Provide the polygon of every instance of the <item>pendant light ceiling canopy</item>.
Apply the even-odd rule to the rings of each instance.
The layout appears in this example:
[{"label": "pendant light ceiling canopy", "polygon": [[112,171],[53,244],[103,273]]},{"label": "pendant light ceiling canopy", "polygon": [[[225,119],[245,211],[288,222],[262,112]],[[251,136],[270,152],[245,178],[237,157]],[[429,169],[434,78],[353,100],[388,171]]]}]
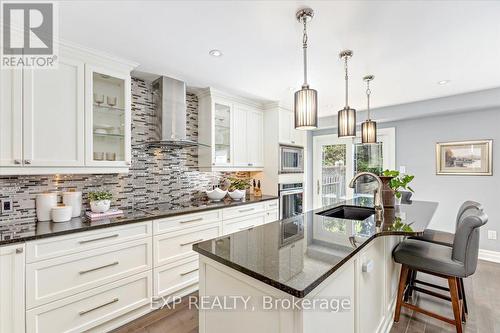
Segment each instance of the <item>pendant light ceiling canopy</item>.
[{"label": "pendant light ceiling canopy", "polygon": [[373,75],[366,75],[363,79],[367,85],[366,93],[367,97],[367,120],[362,123],[361,128],[361,135],[363,144],[372,144],[377,143],[377,123],[371,119],[370,111],[370,97],[371,95],[370,82],[375,79]]},{"label": "pendant light ceiling canopy", "polygon": [[356,110],[349,107],[348,100],[348,60],[354,53],[350,50],[343,50],[339,55],[340,58],[344,60],[345,78],[345,107],[341,110],[338,111],[338,137],[356,137]]},{"label": "pendant light ceiling canopy", "polygon": [[294,97],[295,128],[298,129],[305,130],[317,128],[318,117],[317,114],[318,104],[317,95],[317,91],[313,89],[310,89],[307,80],[307,44],[308,40],[307,31],[307,23],[313,19],[314,11],[310,8],[305,8],[300,10],[296,14],[296,18],[303,26],[303,38],[302,43],[303,51],[304,73],[304,82],[300,90],[296,91]]}]

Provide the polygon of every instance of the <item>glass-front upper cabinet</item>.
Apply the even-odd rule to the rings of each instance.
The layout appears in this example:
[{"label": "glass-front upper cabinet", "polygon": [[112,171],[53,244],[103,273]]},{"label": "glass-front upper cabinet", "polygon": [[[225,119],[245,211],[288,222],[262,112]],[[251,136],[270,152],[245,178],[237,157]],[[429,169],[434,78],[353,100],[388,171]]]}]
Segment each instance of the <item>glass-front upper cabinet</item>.
[{"label": "glass-front upper cabinet", "polygon": [[86,66],[86,161],[88,165],[107,167],[129,167],[131,159],[131,121],[130,96],[131,92],[130,77],[129,73],[117,73],[91,66]]},{"label": "glass-front upper cabinet", "polygon": [[231,129],[232,114],[230,105],[221,103],[216,101],[214,104],[214,159],[213,164],[219,166],[231,165],[232,161],[231,140],[232,136]]}]

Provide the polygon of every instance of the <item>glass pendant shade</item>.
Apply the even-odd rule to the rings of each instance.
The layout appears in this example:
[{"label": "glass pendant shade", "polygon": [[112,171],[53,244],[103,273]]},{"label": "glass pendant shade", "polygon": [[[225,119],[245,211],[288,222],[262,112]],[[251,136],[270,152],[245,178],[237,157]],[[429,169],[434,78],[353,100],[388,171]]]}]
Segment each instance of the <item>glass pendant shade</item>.
[{"label": "glass pendant shade", "polygon": [[361,124],[361,133],[362,143],[365,144],[372,144],[377,143],[377,126],[376,122],[369,119],[367,120]]},{"label": "glass pendant shade", "polygon": [[317,91],[315,90],[304,87],[295,93],[294,103],[295,125],[295,129],[307,130],[317,128],[317,120],[318,122],[317,111],[318,106],[317,99]]},{"label": "glass pendant shade", "polygon": [[356,110],[349,108],[344,108],[338,112],[338,137],[356,137]]}]

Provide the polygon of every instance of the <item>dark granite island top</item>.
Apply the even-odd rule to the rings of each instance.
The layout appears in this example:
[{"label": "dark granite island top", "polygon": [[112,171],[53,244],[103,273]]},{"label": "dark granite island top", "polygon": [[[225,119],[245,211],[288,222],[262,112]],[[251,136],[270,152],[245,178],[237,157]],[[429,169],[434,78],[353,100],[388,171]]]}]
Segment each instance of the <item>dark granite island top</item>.
[{"label": "dark granite island top", "polygon": [[23,242],[36,239],[51,237],[67,234],[117,226],[121,225],[186,214],[238,206],[279,199],[277,197],[265,195],[261,197],[255,197],[251,196],[245,201],[234,201],[227,199],[219,202],[199,201],[191,201],[180,204],[161,203],[163,204],[150,205],[144,208],[131,210],[125,210],[123,216],[95,221],[91,221],[84,217],[74,218],[68,222],[57,223],[51,222],[36,222],[35,218],[20,220],[16,220],[0,224],[0,245]]},{"label": "dark granite island top", "polygon": [[[410,236],[421,234],[430,222],[438,205],[436,202],[414,201],[410,204],[403,204],[393,209],[385,209],[384,222],[377,226],[373,215],[361,221],[329,217],[317,214],[344,205],[373,207],[373,200],[369,198],[357,198],[308,212],[293,218],[274,222],[196,244],[192,247],[198,253],[296,297],[304,297],[374,239],[381,236],[392,235]],[[280,260],[280,249],[295,244],[299,250],[294,252],[292,260],[286,261]],[[281,274],[276,268],[288,264],[290,274]],[[238,246],[238,243],[248,244],[250,238],[254,246]],[[232,251],[241,251],[242,247],[246,253],[232,253]]]}]

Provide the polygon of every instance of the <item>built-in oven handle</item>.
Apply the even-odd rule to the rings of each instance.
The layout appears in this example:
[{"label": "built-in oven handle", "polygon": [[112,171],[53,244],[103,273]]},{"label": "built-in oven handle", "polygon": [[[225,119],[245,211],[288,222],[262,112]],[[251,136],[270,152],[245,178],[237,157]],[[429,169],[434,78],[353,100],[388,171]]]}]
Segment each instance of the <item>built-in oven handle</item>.
[{"label": "built-in oven handle", "polygon": [[295,194],[302,193],[305,191],[302,189],[299,189],[295,190],[282,190],[280,194],[280,196],[288,195],[291,194]]}]

